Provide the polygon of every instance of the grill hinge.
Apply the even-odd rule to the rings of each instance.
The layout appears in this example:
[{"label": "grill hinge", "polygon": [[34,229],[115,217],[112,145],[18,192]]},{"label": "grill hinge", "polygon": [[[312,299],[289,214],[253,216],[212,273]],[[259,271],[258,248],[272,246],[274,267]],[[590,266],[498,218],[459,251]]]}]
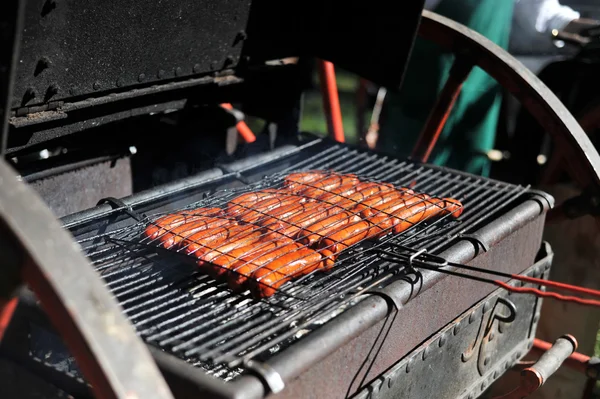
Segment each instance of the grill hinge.
[{"label": "grill hinge", "polygon": [[20,117],[29,115],[41,112],[48,111],[58,110],[63,105],[63,101],[53,101],[48,103],[37,106],[28,107],[24,107],[18,108],[15,112],[15,117]]},{"label": "grill hinge", "polygon": [[244,367],[253,372],[259,377],[270,391],[271,393],[276,394],[280,392],[285,388],[285,384],[279,373],[267,364],[249,359],[244,362]]}]

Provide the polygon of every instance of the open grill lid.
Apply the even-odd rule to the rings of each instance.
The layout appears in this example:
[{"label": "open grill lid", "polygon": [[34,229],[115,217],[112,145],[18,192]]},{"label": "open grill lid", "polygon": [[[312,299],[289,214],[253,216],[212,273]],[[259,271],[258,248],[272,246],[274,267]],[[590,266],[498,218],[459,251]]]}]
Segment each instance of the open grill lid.
[{"label": "open grill lid", "polygon": [[[11,0],[0,19],[3,53],[0,62],[7,72],[0,83],[0,108],[7,111],[7,123],[3,129],[3,143],[9,138],[8,147],[27,146],[32,136],[41,131],[48,132],[35,138],[37,144],[62,134],[56,128],[72,123],[69,115],[78,112],[80,119],[90,118],[89,114],[81,116],[83,110],[93,108],[92,115],[121,113],[145,105],[138,114],[149,113],[153,105],[170,103],[168,107],[183,107],[173,102],[205,90],[202,103],[217,103],[225,98],[252,98],[252,93],[244,94],[244,84],[233,90],[231,84],[252,80],[252,70],[267,68],[264,61],[306,55],[324,58],[367,78],[392,87],[399,86],[424,4],[422,0],[405,4],[401,15],[384,12],[391,5],[381,0],[369,3],[341,0],[282,2],[271,0],[219,0],[146,2],[51,0]],[[289,76],[267,72],[259,79],[295,79]],[[91,127],[81,124],[68,133]],[[257,86],[249,84],[247,91]]]}]

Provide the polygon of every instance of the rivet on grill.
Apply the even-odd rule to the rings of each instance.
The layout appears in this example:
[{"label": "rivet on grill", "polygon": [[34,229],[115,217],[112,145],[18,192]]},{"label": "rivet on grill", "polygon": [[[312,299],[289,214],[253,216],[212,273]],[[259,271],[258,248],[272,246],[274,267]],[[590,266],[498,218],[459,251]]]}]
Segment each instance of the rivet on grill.
[{"label": "rivet on grill", "polygon": [[475,321],[476,317],[476,312],[472,312],[469,316],[469,324],[471,324]]},{"label": "rivet on grill", "polygon": [[505,362],[504,367],[505,370],[508,370],[510,366],[509,362],[507,362],[509,361]]},{"label": "rivet on grill", "polygon": [[489,357],[485,357],[484,362],[484,366],[487,366],[488,365],[490,361],[490,357],[488,356]]},{"label": "rivet on grill", "polygon": [[445,335],[442,335],[439,340],[438,345],[440,348],[444,346],[446,341],[446,339]]},{"label": "rivet on grill", "polygon": [[78,93],[78,92],[77,88],[73,87],[69,89],[69,94],[72,95],[77,95]]},{"label": "rivet on grill", "polygon": [[481,391],[484,391],[486,389],[487,385],[485,382],[482,382],[481,387]]},{"label": "rivet on grill", "polygon": [[224,65],[225,63],[225,66],[233,64],[234,60],[234,57],[232,55],[228,55],[225,60]]},{"label": "rivet on grill", "polygon": [[485,302],[483,306],[483,312],[484,314],[488,312],[491,308],[491,303],[489,302]]},{"label": "rivet on grill", "polygon": [[423,350],[422,355],[422,360],[426,360],[428,356],[428,347],[427,347]]},{"label": "rivet on grill", "polygon": [[471,393],[468,395],[468,399],[474,399],[474,397],[475,397],[473,393]]},{"label": "rivet on grill", "polygon": [[521,356],[521,352],[516,352],[514,357],[516,362],[517,359],[518,360]]},{"label": "rivet on grill", "polygon": [[454,327],[453,331],[453,335],[456,336],[460,331],[460,323],[457,323]]},{"label": "rivet on grill", "polygon": [[490,342],[495,338],[495,334],[492,332],[491,331],[489,337],[488,341],[490,341]]},{"label": "rivet on grill", "polygon": [[498,378],[500,373],[499,370],[495,370],[497,371],[494,371],[493,376],[494,379],[497,379]]},{"label": "rivet on grill", "polygon": [[392,388],[392,387],[394,383],[393,378],[388,378],[388,384],[387,382],[388,388]]},{"label": "rivet on grill", "polygon": [[124,84],[124,78],[120,77],[119,77],[116,82],[117,87],[122,87]]},{"label": "rivet on grill", "polygon": [[193,72],[197,73],[201,71],[201,65],[199,64],[195,64],[193,67]]},{"label": "rivet on grill", "polygon": [[406,373],[409,373],[411,369],[412,363],[413,360],[411,359],[410,358],[407,362],[405,370],[406,370]]},{"label": "rivet on grill", "polygon": [[527,345],[527,349],[530,350],[532,348],[533,342],[530,341]]},{"label": "rivet on grill", "polygon": [[44,56],[39,60],[34,71],[34,76],[38,76],[42,71],[50,67],[51,63],[50,59],[48,57]]},{"label": "rivet on grill", "polygon": [[534,315],[533,322],[536,323],[538,322],[540,317],[539,313],[537,313]]},{"label": "rivet on grill", "polygon": [[144,73],[140,73],[142,74],[139,74],[138,79],[139,82],[143,82],[144,81],[146,77]]},{"label": "rivet on grill", "polygon": [[23,103],[24,104],[31,100],[35,98],[36,94],[35,90],[31,87],[29,87],[25,92],[24,94]]},{"label": "rivet on grill", "polygon": [[175,70],[175,74],[176,76],[180,76],[182,73],[182,69],[181,67],[177,67]]},{"label": "rivet on grill", "polygon": [[165,75],[165,71],[161,69],[161,70],[158,71],[157,76],[159,78],[163,78]]},{"label": "rivet on grill", "polygon": [[99,81],[95,81],[97,82],[94,82],[93,87],[94,90],[99,90],[101,86],[101,83]]}]

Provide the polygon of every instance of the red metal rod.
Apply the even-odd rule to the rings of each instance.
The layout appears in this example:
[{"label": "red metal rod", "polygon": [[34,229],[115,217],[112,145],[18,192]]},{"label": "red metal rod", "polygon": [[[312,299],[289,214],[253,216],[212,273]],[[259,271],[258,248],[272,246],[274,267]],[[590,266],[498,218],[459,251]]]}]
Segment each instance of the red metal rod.
[{"label": "red metal rod", "polygon": [[14,298],[7,301],[0,300],[0,342],[4,334],[10,323],[10,321],[18,303],[18,298]]},{"label": "red metal rod", "polygon": [[463,84],[472,69],[472,65],[457,57],[450,71],[449,76],[442,90],[439,95],[433,108],[423,129],[420,133],[419,137],[411,155],[413,159],[423,162],[427,162],[440,135],[459,95]]},{"label": "red metal rod", "polygon": [[523,293],[532,294],[539,297],[551,298],[566,302],[571,302],[583,305],[598,307],[600,307],[600,301],[588,299],[583,299],[578,297],[562,295],[554,292],[548,292],[542,291],[538,289],[526,287],[513,287],[508,284],[498,280],[493,280],[494,284],[508,291],[518,293]]},{"label": "red metal rod", "polygon": [[[239,121],[236,125],[236,127],[240,135],[247,143],[251,143],[257,140],[254,134],[244,121]],[[220,106],[226,109],[230,110],[234,109],[232,105],[228,103],[224,103]]]},{"label": "red metal rod", "polygon": [[[563,364],[568,367],[584,374],[586,374],[590,357],[585,355],[578,352],[573,352],[567,359]],[[548,342],[535,338],[533,344],[532,350],[539,352],[545,352],[551,348],[552,344]]]},{"label": "red metal rod", "polygon": [[343,122],[336,79],[334,66],[331,62],[320,60],[318,60],[318,68],[323,102],[324,112],[327,118],[329,135],[335,140],[339,142],[345,142],[345,138],[343,128]]}]

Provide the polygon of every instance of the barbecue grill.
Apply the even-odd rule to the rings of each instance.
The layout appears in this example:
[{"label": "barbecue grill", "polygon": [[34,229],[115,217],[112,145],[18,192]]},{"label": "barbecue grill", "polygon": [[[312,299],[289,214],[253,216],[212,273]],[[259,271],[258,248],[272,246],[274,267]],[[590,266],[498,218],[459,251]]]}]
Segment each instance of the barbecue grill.
[{"label": "barbecue grill", "polygon": [[[7,261],[0,287],[6,298],[0,320],[1,353],[5,358],[62,391],[77,397],[185,397],[258,398],[276,394],[281,397],[477,397],[531,349],[542,300],[538,296],[513,293],[523,288],[543,289],[538,280],[520,281],[513,275],[547,279],[552,259],[551,247],[541,239],[546,215],[555,205],[551,196],[528,187],[496,181],[364,149],[298,131],[299,100],[310,68],[303,60],[310,55],[330,60],[390,88],[398,87],[418,25],[422,34],[456,51],[458,45],[470,49],[466,57],[502,79],[577,159],[572,166],[591,187],[597,180],[598,155],[571,116],[537,80],[480,37],[434,15],[422,12],[422,4],[408,5],[401,25],[386,14],[383,2],[367,10],[344,2],[348,19],[343,24],[334,18],[336,1],[318,5],[322,12],[315,16],[310,5],[281,5],[275,2],[163,2],[158,5],[59,1],[48,2],[12,1],[1,23],[8,50],[2,54],[4,115],[3,152],[13,165],[0,164],[2,245]],[[223,207],[239,194],[281,187],[287,174],[317,170],[356,175],[360,180],[394,184],[436,197],[453,197],[463,204],[459,218],[447,216],[415,223],[400,233],[362,241],[341,252],[330,272],[313,272],[284,283],[271,297],[259,299],[204,274],[189,256],[141,237],[145,228],[165,214],[203,207]],[[253,143],[237,143],[237,128],[245,116],[224,102],[241,103],[240,109],[266,119],[265,130]],[[347,27],[366,17],[371,28],[368,35]],[[163,176],[176,159],[183,167],[178,179]],[[62,218],[58,224],[39,196]],[[480,272],[496,273],[496,287]],[[169,156],[153,162],[162,145]],[[166,143],[164,132],[172,133],[179,143]],[[432,115],[451,105],[441,99]],[[202,161],[190,148],[202,144]],[[115,38],[115,23],[127,28]],[[432,131],[436,117],[431,117],[425,132]],[[383,51],[393,41],[395,53]],[[24,279],[30,288],[17,288]]]}]

